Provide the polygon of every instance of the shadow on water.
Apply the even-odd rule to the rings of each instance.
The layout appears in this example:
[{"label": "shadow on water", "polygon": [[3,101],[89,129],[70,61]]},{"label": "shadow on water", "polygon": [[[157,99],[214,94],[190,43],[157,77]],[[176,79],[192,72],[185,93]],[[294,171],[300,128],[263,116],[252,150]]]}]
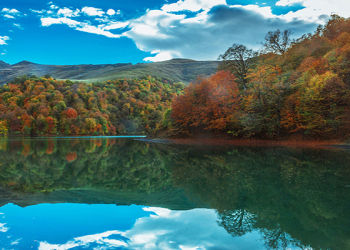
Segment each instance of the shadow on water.
[{"label": "shadow on water", "polygon": [[10,202],[23,206],[41,203],[60,203],[69,202],[95,204],[104,203],[122,205],[135,204],[161,207],[179,210],[203,207],[215,209],[218,215],[218,224],[234,237],[238,237],[254,231],[259,231],[267,249],[286,249],[292,247],[304,249],[349,249],[350,239],[350,152],[336,149],[294,149],[279,147],[187,146],[148,143],[129,139],[87,139],[65,140],[52,138],[48,139],[23,140],[0,139],[0,204],[4,205]]}]

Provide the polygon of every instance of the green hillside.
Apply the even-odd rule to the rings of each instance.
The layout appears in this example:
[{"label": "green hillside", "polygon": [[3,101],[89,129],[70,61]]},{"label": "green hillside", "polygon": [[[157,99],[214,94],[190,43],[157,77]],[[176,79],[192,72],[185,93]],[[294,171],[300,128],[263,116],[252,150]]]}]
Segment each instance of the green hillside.
[{"label": "green hillside", "polygon": [[214,74],[218,66],[219,62],[215,61],[197,61],[186,59],[173,59],[168,61],[152,63],[141,63],[134,65],[126,63],[93,65],[89,64],[81,65],[46,65],[38,64],[26,61],[11,65],[1,61],[0,64],[0,84],[4,84],[18,76],[25,75],[30,75],[43,76],[48,74],[57,79],[67,80],[65,79],[84,81],[88,83],[119,79],[124,78],[131,79],[149,76],[160,78],[172,82],[181,82],[186,84],[196,79],[198,75],[209,75]]}]

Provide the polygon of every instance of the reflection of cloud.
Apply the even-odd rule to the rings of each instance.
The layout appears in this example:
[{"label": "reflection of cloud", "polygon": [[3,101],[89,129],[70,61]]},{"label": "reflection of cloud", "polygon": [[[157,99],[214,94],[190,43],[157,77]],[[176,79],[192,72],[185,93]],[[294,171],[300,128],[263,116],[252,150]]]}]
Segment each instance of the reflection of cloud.
[{"label": "reflection of cloud", "polygon": [[6,232],[10,229],[7,227],[5,227],[6,223],[0,223],[0,232]]},{"label": "reflection of cloud", "polygon": [[22,241],[22,238],[21,238],[20,238],[16,240],[12,242],[11,241],[11,245],[18,245],[21,239]]},{"label": "reflection of cloud", "polygon": [[226,232],[226,230],[218,226],[217,221],[217,215],[214,210],[206,209],[195,209],[187,211],[173,211],[168,209],[158,208],[144,208],[145,211],[155,213],[149,217],[143,217],[138,219],[132,229],[125,231],[110,231],[99,234],[91,235],[80,237],[61,245],[57,245],[46,242],[40,242],[39,250],[52,250],[50,249],[65,250],[72,249],[76,247],[86,247],[97,246],[93,249],[106,249],[114,247],[123,247],[126,249],[181,249],[185,250],[192,249],[200,250],[201,249],[241,250],[258,249],[262,248],[262,242],[258,241],[259,235],[257,232],[249,233],[244,236],[234,238]]},{"label": "reflection of cloud", "polygon": [[81,237],[75,238],[75,239],[64,244],[58,245],[60,244],[52,244],[45,242],[40,242],[38,250],[66,250],[81,246],[89,246],[90,243],[95,243],[98,245],[111,248],[114,247],[125,247],[128,245],[123,241],[112,239],[106,238],[112,235],[120,235],[120,231],[108,231],[103,233],[93,235],[89,235]]}]

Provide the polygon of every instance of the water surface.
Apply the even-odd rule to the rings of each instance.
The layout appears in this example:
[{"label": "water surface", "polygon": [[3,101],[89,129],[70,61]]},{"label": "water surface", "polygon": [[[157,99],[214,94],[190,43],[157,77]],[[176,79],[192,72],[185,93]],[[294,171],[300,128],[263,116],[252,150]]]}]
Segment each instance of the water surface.
[{"label": "water surface", "polygon": [[255,147],[159,144],[124,138],[0,138],[0,246],[5,249],[242,249],[350,249],[350,151],[337,149],[315,148]]}]

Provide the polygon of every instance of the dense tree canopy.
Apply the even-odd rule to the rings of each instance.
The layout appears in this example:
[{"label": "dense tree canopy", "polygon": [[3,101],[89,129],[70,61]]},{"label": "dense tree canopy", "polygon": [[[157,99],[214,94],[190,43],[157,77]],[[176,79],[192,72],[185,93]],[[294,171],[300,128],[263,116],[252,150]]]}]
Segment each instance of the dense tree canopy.
[{"label": "dense tree canopy", "polygon": [[164,112],[170,107],[172,98],[180,94],[183,88],[183,84],[169,84],[150,77],[138,80],[124,79],[89,85],[81,82],[74,83],[68,80],[60,81],[43,77],[39,78],[22,76],[16,79],[0,88],[0,134],[16,133],[27,134],[54,134],[61,133],[69,135],[102,134],[106,135],[125,134],[149,134],[155,131],[162,122]]}]

